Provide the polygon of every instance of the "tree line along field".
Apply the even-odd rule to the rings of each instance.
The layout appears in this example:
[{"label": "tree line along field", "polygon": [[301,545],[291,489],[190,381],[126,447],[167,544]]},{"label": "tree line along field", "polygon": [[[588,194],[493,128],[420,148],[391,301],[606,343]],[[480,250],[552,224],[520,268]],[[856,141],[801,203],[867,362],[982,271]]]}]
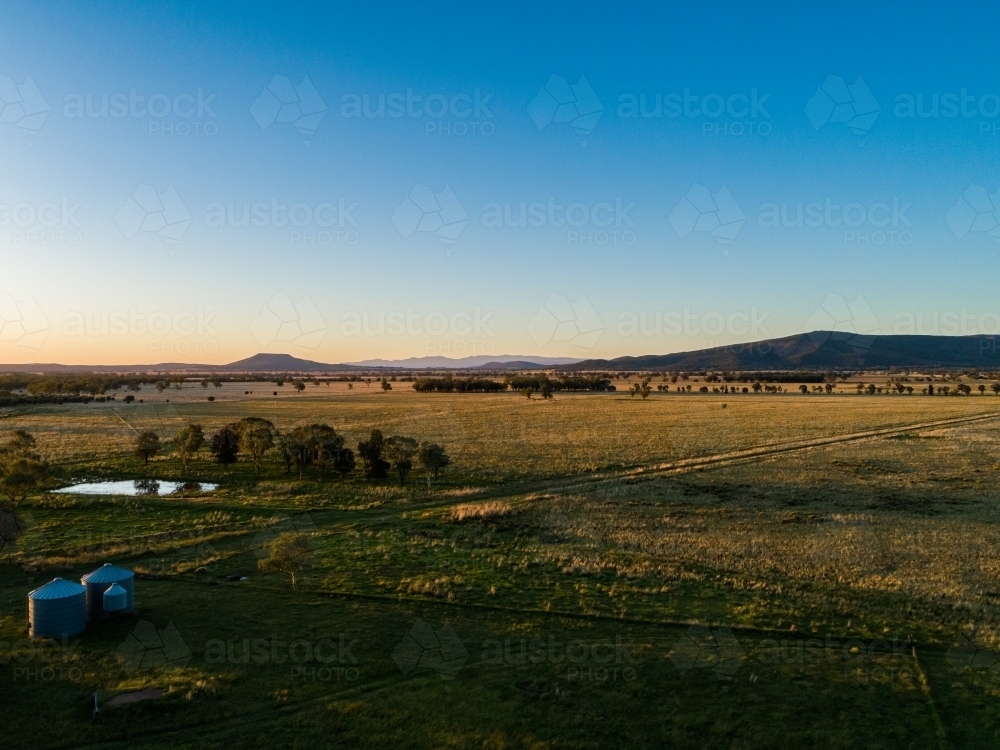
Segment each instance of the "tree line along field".
[{"label": "tree line along field", "polygon": [[[143,395],[143,401],[17,407],[0,411],[0,443],[18,428],[32,433],[58,485],[79,479],[183,479],[220,483],[219,490],[133,498],[34,493],[18,508],[27,530],[0,554],[0,675],[4,732],[14,747],[141,747],[581,747],[986,747],[1000,745],[998,524],[1000,410],[991,397],[915,398],[754,394],[634,398],[624,390],[529,399],[516,394],[443,394],[318,387],[274,398],[272,384],[225,384],[208,403],[202,388]],[[404,486],[398,480],[288,474],[279,456],[267,455],[260,476],[246,459],[223,468],[204,450],[185,470],[168,441],[190,422],[212,432],[248,416],[268,419],[282,432],[311,423],[329,423],[353,448],[374,429],[444,445],[452,462],[430,486],[416,470]],[[42,651],[24,644],[25,593],[58,574],[72,580],[107,560],[137,570],[135,618],[90,627],[75,647]],[[189,654],[137,667],[120,654],[139,622],[178,632]],[[261,568],[268,544],[289,531],[308,541],[294,591],[288,574]],[[143,688],[161,688],[163,697],[107,710],[92,721],[93,692],[103,701]],[[164,445],[148,466],[134,452],[137,433],[156,431]],[[291,660],[286,647],[294,641],[308,660]]]}]

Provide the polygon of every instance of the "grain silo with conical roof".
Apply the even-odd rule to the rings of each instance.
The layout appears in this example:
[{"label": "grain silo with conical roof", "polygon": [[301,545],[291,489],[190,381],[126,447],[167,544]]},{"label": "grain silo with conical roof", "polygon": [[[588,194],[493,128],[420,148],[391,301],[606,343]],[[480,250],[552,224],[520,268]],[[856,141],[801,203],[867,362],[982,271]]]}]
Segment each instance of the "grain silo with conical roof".
[{"label": "grain silo with conical roof", "polygon": [[86,587],[60,578],[56,578],[49,583],[30,592],[28,598],[29,636],[41,638],[60,638],[76,635],[86,630],[87,618]]},{"label": "grain silo with conical roof", "polygon": [[[108,618],[112,614],[127,614],[133,610],[134,602],[134,572],[116,566],[110,563],[106,564],[81,578],[81,582],[86,588],[86,602],[87,618],[91,620]],[[109,610],[105,608],[104,594],[111,586],[116,584],[125,591],[126,599],[124,608],[117,610]],[[117,598],[112,598],[117,605]]]},{"label": "grain silo with conical roof", "polygon": [[126,590],[117,583],[113,583],[103,594],[103,610],[110,615],[114,615],[126,612],[128,599]]}]

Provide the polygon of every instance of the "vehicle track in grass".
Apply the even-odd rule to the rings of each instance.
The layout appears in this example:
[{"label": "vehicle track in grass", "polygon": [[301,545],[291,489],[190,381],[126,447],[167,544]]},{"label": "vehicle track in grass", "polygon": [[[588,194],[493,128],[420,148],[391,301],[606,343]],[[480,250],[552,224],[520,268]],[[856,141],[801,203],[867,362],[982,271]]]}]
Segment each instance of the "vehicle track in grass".
[{"label": "vehicle track in grass", "polygon": [[[995,419],[1000,420],[1000,411],[981,414],[910,423],[891,427],[877,428],[822,437],[773,442],[744,449],[734,450],[664,462],[657,462],[618,469],[511,484],[504,488],[489,488],[484,492],[462,498],[454,498],[416,505],[413,510],[425,511],[456,505],[543,492],[574,492],[606,484],[631,480],[646,480],[765,460],[776,456],[849,443],[888,438],[915,431],[955,427]],[[385,516],[387,520],[398,516]]]},{"label": "vehicle track in grass", "polygon": [[628,480],[642,481],[729,466],[766,460],[777,456],[862,441],[884,439],[915,431],[956,427],[1000,418],[1000,411],[910,423],[895,426],[857,431],[822,437],[773,442],[748,448],[611,470],[549,478],[485,488],[480,492],[460,497],[430,497],[425,501],[417,499],[404,508],[368,517],[358,517],[357,512],[340,509],[266,506],[266,512],[291,516],[309,512],[323,536],[350,530],[370,529],[399,523],[403,514],[423,514],[446,509],[459,505],[504,499],[515,505],[529,504],[537,499],[529,496],[541,493],[578,492]]}]

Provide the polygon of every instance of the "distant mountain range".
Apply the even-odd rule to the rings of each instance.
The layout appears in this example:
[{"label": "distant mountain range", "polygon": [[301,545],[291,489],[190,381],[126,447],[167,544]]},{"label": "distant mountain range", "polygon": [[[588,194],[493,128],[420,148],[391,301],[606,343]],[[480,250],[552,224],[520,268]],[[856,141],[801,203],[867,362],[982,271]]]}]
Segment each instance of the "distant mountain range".
[{"label": "distant mountain range", "polygon": [[565,365],[579,362],[580,358],[550,357],[534,357],[526,355],[480,355],[458,358],[451,358],[440,356],[415,357],[399,360],[374,359],[348,363],[353,366],[366,367],[385,367],[415,369],[470,368],[499,369],[508,369],[513,366],[524,368]]},{"label": "distant mountain range", "polygon": [[634,371],[667,369],[681,371],[710,370],[843,370],[909,368],[1000,369],[1000,337],[984,335],[961,336],[909,335],[864,335],[827,331],[819,331],[745,344],[726,346],[672,354],[585,360],[563,368],[570,370],[609,370]]},{"label": "distant mountain range", "polygon": [[938,368],[1000,370],[1000,337],[985,335],[961,336],[907,335],[861,335],[825,330],[750,343],[669,354],[581,360],[519,355],[477,356],[463,358],[421,357],[398,360],[369,360],[355,363],[327,364],[280,354],[263,353],[225,365],[167,363],[152,365],[83,366],[52,364],[0,365],[0,372],[66,373],[71,372],[115,373],[187,373],[191,374],[234,373],[318,373],[429,369],[496,370],[556,369],[566,371],[608,370],[615,371],[675,370],[679,371],[722,370],[762,371],[771,370],[833,370]]},{"label": "distant mountain range", "polygon": [[299,358],[286,354],[261,353],[242,360],[223,365],[168,363],[145,365],[109,365],[103,366],[50,364],[0,365],[0,372],[64,373],[77,372],[104,373],[182,373],[197,374],[228,373],[303,373],[366,372],[379,369],[409,370],[424,369],[490,370],[529,369],[541,369],[576,363],[578,358],[529,357],[524,355],[485,355],[460,358],[449,358],[437,356],[411,358],[400,360],[370,360],[353,363],[329,364]]}]

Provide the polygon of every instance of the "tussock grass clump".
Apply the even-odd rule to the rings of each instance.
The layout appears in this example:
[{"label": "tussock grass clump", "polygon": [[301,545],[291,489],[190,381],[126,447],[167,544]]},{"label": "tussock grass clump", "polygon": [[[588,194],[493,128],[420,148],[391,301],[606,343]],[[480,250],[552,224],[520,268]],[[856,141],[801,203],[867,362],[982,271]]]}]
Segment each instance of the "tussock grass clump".
[{"label": "tussock grass clump", "polygon": [[505,517],[511,515],[514,511],[513,507],[508,503],[500,501],[492,501],[483,503],[459,505],[453,509],[451,519],[456,522],[461,522],[469,520],[486,520]]}]

